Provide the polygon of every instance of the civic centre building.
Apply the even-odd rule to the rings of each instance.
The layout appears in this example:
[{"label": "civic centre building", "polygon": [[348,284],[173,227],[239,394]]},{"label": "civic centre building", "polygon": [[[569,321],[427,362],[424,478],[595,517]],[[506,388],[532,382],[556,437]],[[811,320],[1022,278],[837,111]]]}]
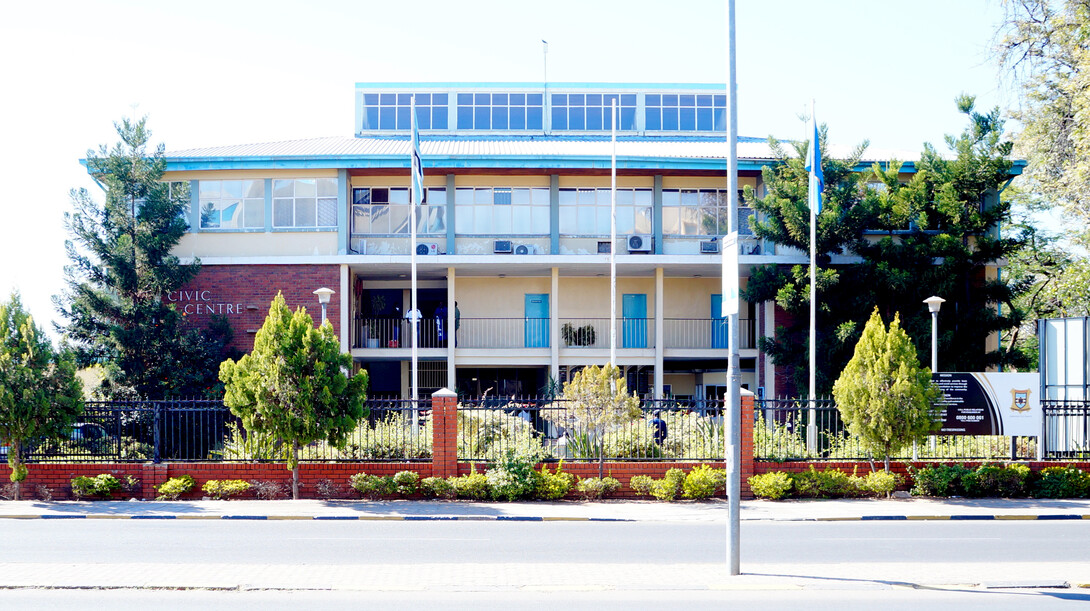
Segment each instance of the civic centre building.
[{"label": "civic centre building", "polygon": [[[236,346],[248,351],[276,292],[282,291],[290,306],[304,306],[318,318],[317,288],[335,290],[326,314],[357,365],[370,371],[370,397],[408,397],[410,384],[410,252],[418,252],[419,366],[421,395],[445,386],[474,396],[534,395],[551,382],[564,382],[575,367],[608,362],[610,351],[610,249],[616,258],[616,364],[625,370],[629,387],[645,397],[718,398],[725,392],[728,346],[721,291],[722,237],[730,231],[726,168],[726,98],[723,84],[453,83],[358,83],[355,88],[355,136],[168,151],[166,180],[190,186],[190,229],[174,251],[184,259],[199,257],[202,271],[187,287],[166,296],[196,325],[224,315],[234,328]],[[742,385],[770,396],[787,391],[770,359],[758,351],[757,339],[775,332],[776,305],[740,302]],[[806,263],[808,255],[753,238],[748,226],[750,211],[739,209],[741,286],[753,265]],[[764,138],[739,138],[739,185],[762,191],[761,168],[774,160]],[[409,205],[410,103],[415,94],[426,196],[415,217]],[[610,244],[611,101],[618,101],[616,243]],[[416,223],[417,240],[410,242],[410,223]]]}]

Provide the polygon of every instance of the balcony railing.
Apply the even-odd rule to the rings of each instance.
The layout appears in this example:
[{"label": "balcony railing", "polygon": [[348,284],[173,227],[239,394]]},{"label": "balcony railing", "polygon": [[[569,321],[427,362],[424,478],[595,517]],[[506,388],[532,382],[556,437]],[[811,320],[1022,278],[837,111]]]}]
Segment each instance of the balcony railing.
[{"label": "balcony railing", "polygon": [[[550,347],[550,318],[473,318],[461,317],[456,331],[458,348],[517,349]],[[664,347],[668,349],[728,349],[729,333],[726,319],[691,319],[669,318],[663,321]],[[410,348],[410,321],[402,318],[357,318],[354,322],[353,347],[379,349]],[[560,347],[564,349],[608,349],[610,345],[610,320],[606,318],[560,318],[559,323]],[[655,320],[651,318],[619,318],[615,321],[617,347],[623,349],[655,349]],[[446,320],[423,318],[419,324],[419,348],[446,348],[450,335],[446,328]],[[740,349],[756,348],[755,320],[740,319]]]}]

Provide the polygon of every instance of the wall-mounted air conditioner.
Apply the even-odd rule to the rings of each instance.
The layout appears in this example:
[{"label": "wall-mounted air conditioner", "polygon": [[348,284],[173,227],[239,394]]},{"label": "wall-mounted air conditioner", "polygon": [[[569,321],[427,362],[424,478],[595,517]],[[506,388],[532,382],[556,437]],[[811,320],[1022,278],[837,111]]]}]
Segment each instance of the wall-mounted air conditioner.
[{"label": "wall-mounted air conditioner", "polygon": [[719,253],[719,242],[714,239],[707,241],[700,241],[700,252],[703,253],[712,254]]},{"label": "wall-mounted air conditioner", "polygon": [[597,246],[597,254],[609,254],[612,249],[612,243],[609,241],[598,241]]},{"label": "wall-mounted air conditioner", "polygon": [[652,236],[648,235],[632,235],[628,237],[627,243],[629,252],[651,252],[652,246]]},{"label": "wall-mounted air conditioner", "polygon": [[436,243],[422,243],[417,245],[416,250],[416,255],[434,255],[439,254],[439,245]]},{"label": "wall-mounted air conditioner", "polygon": [[522,255],[531,254],[538,254],[537,246],[533,244],[518,244],[514,249],[514,254]]},{"label": "wall-mounted air conditioner", "polygon": [[510,240],[495,240],[494,245],[493,252],[499,254],[509,254],[513,252],[512,244]]}]

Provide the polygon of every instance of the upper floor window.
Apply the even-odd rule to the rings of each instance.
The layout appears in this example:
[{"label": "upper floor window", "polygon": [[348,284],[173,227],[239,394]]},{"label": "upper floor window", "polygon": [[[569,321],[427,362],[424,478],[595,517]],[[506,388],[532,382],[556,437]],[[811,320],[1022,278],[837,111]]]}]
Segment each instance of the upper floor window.
[{"label": "upper floor window", "polygon": [[645,128],[649,130],[670,131],[726,131],[726,94],[646,94],[645,99]]},{"label": "upper floor window", "polygon": [[[567,235],[583,235],[608,236],[611,231],[611,190],[607,188],[561,188],[559,192],[560,222],[559,233]],[[653,229],[653,189],[617,189],[616,211],[617,217],[616,225],[618,234],[651,234]]]},{"label": "upper floor window", "polygon": [[617,100],[618,110],[618,129],[634,131],[636,127],[636,94],[552,94],[551,126],[553,130],[566,130],[607,131],[612,129],[611,105],[613,100]]},{"label": "upper floor window", "polygon": [[[729,220],[730,204],[729,191],[714,189],[663,189],[663,235],[690,235],[694,236],[725,235],[729,232]],[[740,233],[745,234],[749,233],[748,216],[744,217],[741,208],[739,214]]]},{"label": "upper floor window", "polygon": [[338,182],[336,178],[308,178],[306,179],[274,179],[272,183],[273,193],[273,228],[329,228],[337,226],[337,198]]},{"label": "upper floor window", "polygon": [[458,93],[457,98],[457,129],[488,130],[543,130],[543,95],[539,93]]},{"label": "upper floor window", "polygon": [[447,114],[448,93],[366,93],[363,95],[362,130],[410,130],[411,97],[416,96],[418,129],[431,129],[444,130],[448,128]]},{"label": "upper floor window", "polygon": [[456,230],[459,234],[478,235],[548,235],[550,231],[550,201],[549,188],[488,187],[484,188],[458,188],[455,195],[456,215]]},{"label": "upper floor window", "polygon": [[[353,189],[352,222],[352,233],[364,235],[409,235],[411,231],[409,220],[411,211],[409,189],[404,187],[364,187]],[[435,234],[442,234],[446,232],[445,212],[447,201],[446,188],[426,188],[424,201],[417,209],[417,231],[418,235]]]},{"label": "upper floor window", "polygon": [[265,181],[261,179],[255,180],[200,180],[198,184],[200,207],[200,229],[241,229],[265,227]]}]

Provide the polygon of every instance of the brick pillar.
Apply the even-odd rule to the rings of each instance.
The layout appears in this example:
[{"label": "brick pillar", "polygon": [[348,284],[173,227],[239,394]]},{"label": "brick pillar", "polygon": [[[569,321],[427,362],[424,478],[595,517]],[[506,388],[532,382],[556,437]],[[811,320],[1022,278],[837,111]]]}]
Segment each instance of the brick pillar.
[{"label": "brick pillar", "polygon": [[169,478],[169,465],[162,463],[149,463],[141,464],[141,471],[140,475],[141,485],[141,496],[143,500],[154,500],[157,495],[156,488],[163,483]]},{"label": "brick pillar", "polygon": [[750,392],[742,389],[741,404],[741,458],[740,462],[741,480],[741,498],[746,499],[754,498],[748,483],[748,479],[755,474],[754,439],[754,432],[753,428],[755,404],[755,396]]},{"label": "brick pillar", "polygon": [[433,452],[432,463],[432,476],[445,478],[457,475],[457,394],[443,387],[432,395]]}]

